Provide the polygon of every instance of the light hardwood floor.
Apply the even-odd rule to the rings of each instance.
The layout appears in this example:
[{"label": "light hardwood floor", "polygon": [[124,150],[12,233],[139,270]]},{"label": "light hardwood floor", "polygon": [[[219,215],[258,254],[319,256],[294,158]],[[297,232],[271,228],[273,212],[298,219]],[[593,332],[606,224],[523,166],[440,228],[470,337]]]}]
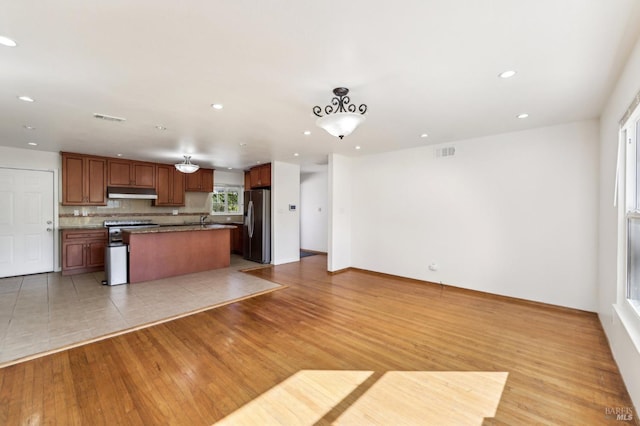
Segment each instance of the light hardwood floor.
[{"label": "light hardwood floor", "polygon": [[313,256],[291,264],[257,270],[250,274],[284,284],[288,288],[130,333],[0,369],[0,424],[175,424],[208,425],[222,420],[225,424],[497,424],[512,425],[549,424],[585,425],[618,424],[614,410],[633,409],[595,314],[525,302],[480,293],[357,271],[331,275],[326,272],[326,256]]}]

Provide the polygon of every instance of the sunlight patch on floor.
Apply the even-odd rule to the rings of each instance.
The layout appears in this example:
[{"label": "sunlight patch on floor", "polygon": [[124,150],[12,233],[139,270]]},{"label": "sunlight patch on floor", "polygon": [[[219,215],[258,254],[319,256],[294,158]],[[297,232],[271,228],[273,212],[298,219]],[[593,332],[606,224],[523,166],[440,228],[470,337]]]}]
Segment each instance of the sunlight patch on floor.
[{"label": "sunlight patch on floor", "polygon": [[[415,425],[481,425],[484,418],[494,417],[508,376],[507,372],[437,372],[415,371],[391,371],[385,373],[377,380],[350,406],[338,417],[334,424],[341,425],[385,425],[392,424]],[[252,425],[259,424],[282,425],[312,425],[319,421],[372,375],[372,371],[332,371],[302,370],[222,420],[216,425]]]}]

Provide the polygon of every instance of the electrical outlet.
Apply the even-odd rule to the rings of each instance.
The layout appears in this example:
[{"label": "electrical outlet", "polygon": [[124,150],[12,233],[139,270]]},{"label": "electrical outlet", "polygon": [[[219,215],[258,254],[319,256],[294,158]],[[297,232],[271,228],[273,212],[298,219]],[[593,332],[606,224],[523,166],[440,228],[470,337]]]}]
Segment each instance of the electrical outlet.
[{"label": "electrical outlet", "polygon": [[76,216],[80,216],[80,211],[78,209],[74,209],[76,210],[73,210],[73,215]]},{"label": "electrical outlet", "polygon": [[178,211],[177,209],[173,209],[172,211],[172,215],[178,215]]}]

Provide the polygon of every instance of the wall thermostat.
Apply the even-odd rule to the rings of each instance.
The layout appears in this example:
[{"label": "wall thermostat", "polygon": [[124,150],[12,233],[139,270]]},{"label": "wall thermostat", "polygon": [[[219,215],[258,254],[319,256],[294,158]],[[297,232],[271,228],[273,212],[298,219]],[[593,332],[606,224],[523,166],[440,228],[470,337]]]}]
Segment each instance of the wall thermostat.
[{"label": "wall thermostat", "polygon": [[296,211],[296,205],[290,204],[289,207],[289,211]]}]

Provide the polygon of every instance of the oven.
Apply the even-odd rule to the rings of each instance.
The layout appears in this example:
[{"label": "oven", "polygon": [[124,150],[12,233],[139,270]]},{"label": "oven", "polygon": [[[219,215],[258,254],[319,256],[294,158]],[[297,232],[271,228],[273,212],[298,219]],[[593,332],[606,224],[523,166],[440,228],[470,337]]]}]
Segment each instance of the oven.
[{"label": "oven", "polygon": [[118,285],[128,283],[128,245],[123,243],[122,232],[125,229],[133,229],[155,227],[160,226],[154,223],[150,220],[122,220],[104,221],[104,225],[108,230],[108,244],[105,251],[105,271],[106,279],[102,284],[109,285]]}]

